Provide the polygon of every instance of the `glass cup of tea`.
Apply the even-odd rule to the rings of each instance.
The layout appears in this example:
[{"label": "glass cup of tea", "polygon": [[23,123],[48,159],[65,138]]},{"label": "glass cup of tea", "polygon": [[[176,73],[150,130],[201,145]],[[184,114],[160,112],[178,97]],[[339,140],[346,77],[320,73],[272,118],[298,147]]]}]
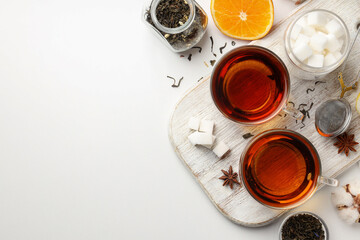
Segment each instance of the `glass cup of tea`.
[{"label": "glass cup of tea", "polygon": [[338,186],[338,180],[322,176],[321,162],[317,151],[310,141],[300,134],[290,130],[284,129],[273,129],[261,133],[253,138],[245,148],[240,160],[240,176],[245,187],[253,198],[262,204],[268,207],[278,209],[288,209],[296,207],[308,200],[315,192],[320,183],[332,186]]},{"label": "glass cup of tea", "polygon": [[255,125],[267,122],[276,116],[282,110],[299,120],[303,118],[303,114],[298,110],[288,105],[287,102],[290,91],[290,79],[288,71],[282,60],[273,52],[263,47],[254,45],[246,45],[234,49],[223,56],[214,68],[211,76],[210,87],[212,97],[216,106],[222,114],[231,120],[244,125]]}]

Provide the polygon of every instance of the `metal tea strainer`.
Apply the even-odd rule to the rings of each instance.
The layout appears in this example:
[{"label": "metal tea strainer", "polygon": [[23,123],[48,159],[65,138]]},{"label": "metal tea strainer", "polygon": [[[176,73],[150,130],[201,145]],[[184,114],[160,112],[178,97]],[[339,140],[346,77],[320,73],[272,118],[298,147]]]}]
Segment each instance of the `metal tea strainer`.
[{"label": "metal tea strainer", "polygon": [[[315,123],[316,129],[320,135],[327,137],[335,137],[345,132],[349,126],[351,121],[352,115],[351,107],[348,101],[343,97],[345,92],[349,90],[357,88],[357,82],[353,85],[349,87],[346,87],[343,80],[343,71],[345,68],[346,62],[350,55],[360,31],[360,27],[358,24],[357,28],[357,32],[350,47],[348,55],[338,74],[338,79],[340,83],[341,87],[341,96],[337,99],[333,99],[326,101],[319,106],[316,111],[315,116]],[[356,77],[359,78],[359,75]]]}]

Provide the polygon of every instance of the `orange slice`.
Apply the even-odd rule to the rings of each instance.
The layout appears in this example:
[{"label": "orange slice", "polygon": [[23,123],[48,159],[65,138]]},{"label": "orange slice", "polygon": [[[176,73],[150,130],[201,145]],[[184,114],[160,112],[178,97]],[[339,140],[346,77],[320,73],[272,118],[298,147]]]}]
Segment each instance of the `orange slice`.
[{"label": "orange slice", "polygon": [[214,21],[219,30],[224,34],[230,37],[245,40],[255,40],[264,37],[270,30],[272,26],[274,18],[274,9],[272,0],[211,0],[211,13]]}]

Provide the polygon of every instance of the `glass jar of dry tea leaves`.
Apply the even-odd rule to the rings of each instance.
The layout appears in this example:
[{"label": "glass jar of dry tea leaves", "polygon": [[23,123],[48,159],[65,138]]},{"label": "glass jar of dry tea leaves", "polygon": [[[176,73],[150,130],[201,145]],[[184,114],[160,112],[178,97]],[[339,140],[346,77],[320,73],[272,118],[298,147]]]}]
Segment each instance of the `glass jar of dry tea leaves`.
[{"label": "glass jar of dry tea leaves", "polygon": [[305,240],[309,239],[314,240],[329,240],[329,232],[327,227],[324,221],[317,215],[313,213],[305,211],[300,212],[295,212],[287,216],[283,221],[280,226],[279,233],[279,240],[289,240],[294,239],[301,240]]},{"label": "glass jar of dry tea leaves", "polygon": [[188,50],[200,41],[204,34],[207,28],[208,18],[204,10],[193,0],[152,0],[150,3],[146,4],[143,13],[143,19],[146,25],[150,27],[165,45],[175,52],[180,52]]}]

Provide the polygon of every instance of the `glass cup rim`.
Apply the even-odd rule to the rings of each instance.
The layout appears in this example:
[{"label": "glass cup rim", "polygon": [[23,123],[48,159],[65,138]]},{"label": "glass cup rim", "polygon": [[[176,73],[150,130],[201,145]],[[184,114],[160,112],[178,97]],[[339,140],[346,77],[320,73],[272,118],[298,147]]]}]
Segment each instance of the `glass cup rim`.
[{"label": "glass cup rim", "polygon": [[[215,64],[210,77],[210,91],[213,102],[217,108],[222,114],[222,115],[231,120],[242,125],[247,126],[252,126],[261,124],[269,121],[279,114],[284,108],[287,102],[288,98],[290,94],[290,75],[287,68],[285,64],[279,56],[272,51],[264,47],[257,45],[245,45],[238,47],[231,50],[222,56],[219,61]],[[284,71],[286,76],[285,83],[286,88],[284,92],[285,93],[281,103],[275,111],[267,117],[263,119],[255,121],[249,122],[244,122],[238,119],[232,118],[225,113],[218,105],[215,100],[214,91],[213,93],[212,87],[214,80],[215,76],[214,75],[216,71],[221,65],[227,57],[238,52],[242,52],[245,49],[254,49],[266,52],[275,58],[279,62],[282,67],[283,65]]]},{"label": "glass cup rim", "polygon": [[[311,73],[315,71],[317,73],[331,72],[341,65],[347,57],[350,49],[350,34],[348,29],[344,21],[335,13],[331,11],[324,9],[314,9],[305,12],[296,17],[288,26],[285,31],[284,44],[286,54],[291,63],[297,66],[303,70]],[[313,67],[306,64],[299,60],[297,56],[293,53],[293,49],[290,46],[290,35],[294,26],[299,21],[297,20],[312,12],[323,12],[327,14],[332,15],[341,25],[345,31],[345,34],[347,42],[343,42],[346,47],[340,59],[334,63],[328,66],[318,67]],[[289,52],[292,55],[293,59],[289,56]]]},{"label": "glass cup rim", "polygon": [[[319,185],[319,180],[322,176],[322,167],[320,157],[317,150],[316,149],[312,143],[304,136],[292,130],[280,128],[274,128],[276,129],[272,129],[266,130],[258,134],[251,139],[247,144],[242,152],[239,162],[239,173],[242,183],[249,194],[258,202],[265,206],[270,208],[279,210],[280,209],[284,210],[287,209],[291,209],[299,206],[304,203],[309,199],[312,197],[312,196],[316,191]],[[249,190],[246,184],[245,185],[245,180],[243,176],[243,166],[244,158],[249,149],[257,140],[270,133],[278,133],[281,132],[285,132],[293,134],[300,138],[300,139],[305,141],[312,149],[316,155],[317,160],[319,165],[319,173],[316,179],[317,179],[316,184],[314,188],[310,194],[305,198],[300,201],[285,207],[278,207],[270,206],[265,203],[261,201],[255,196]]]},{"label": "glass cup rim", "polygon": [[152,0],[151,4],[150,13],[151,18],[154,24],[160,31],[171,34],[177,34],[182,32],[189,28],[190,26],[193,22],[195,18],[195,5],[194,0],[186,0],[190,8],[190,14],[188,20],[181,26],[174,28],[169,28],[162,25],[157,19],[156,14],[156,10],[157,6],[161,0]]}]

